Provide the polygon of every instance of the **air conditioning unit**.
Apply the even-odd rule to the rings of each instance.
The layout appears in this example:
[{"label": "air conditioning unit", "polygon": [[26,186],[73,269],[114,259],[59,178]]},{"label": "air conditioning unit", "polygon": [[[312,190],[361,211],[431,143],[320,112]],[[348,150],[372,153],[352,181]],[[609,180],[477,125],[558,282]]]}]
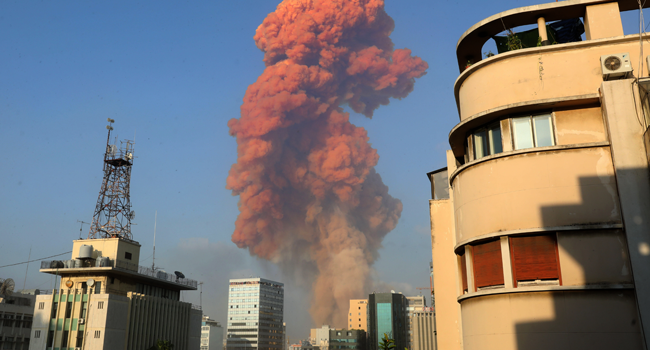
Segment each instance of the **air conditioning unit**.
[{"label": "air conditioning unit", "polygon": [[605,80],[624,79],[629,77],[633,71],[632,68],[628,53],[622,53],[618,54],[614,54],[606,55],[601,56],[601,66],[603,78]]},{"label": "air conditioning unit", "polygon": [[85,319],[83,318],[79,318],[78,323],[78,324],[82,325],[80,324],[85,324]]}]

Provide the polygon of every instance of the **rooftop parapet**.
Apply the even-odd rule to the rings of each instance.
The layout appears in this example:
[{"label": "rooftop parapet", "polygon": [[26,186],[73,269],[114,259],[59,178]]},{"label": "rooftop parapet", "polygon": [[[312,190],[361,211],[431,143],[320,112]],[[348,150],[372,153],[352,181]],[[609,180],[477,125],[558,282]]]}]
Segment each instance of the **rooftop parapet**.
[{"label": "rooftop parapet", "polygon": [[[456,48],[459,70],[463,71],[468,62],[475,63],[482,60],[482,47],[489,39],[505,30],[525,25],[539,24],[542,17],[546,22],[584,17],[586,36],[587,40],[619,36],[623,35],[622,27],[620,23],[620,16],[613,18],[604,11],[591,11],[591,16],[586,8],[599,5],[616,4],[620,12],[639,9],[639,2],[631,0],[607,1],[603,0],[570,0],[530,6],[513,9],[496,14],[481,21],[471,27],[460,37]],[[650,7],[650,2],[643,2],[642,7]]]}]

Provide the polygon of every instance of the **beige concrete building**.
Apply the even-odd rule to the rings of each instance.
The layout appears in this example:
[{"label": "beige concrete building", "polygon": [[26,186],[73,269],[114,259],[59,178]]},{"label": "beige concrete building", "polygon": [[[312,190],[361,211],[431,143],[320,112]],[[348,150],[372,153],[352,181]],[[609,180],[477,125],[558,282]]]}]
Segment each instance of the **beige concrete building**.
[{"label": "beige concrete building", "polygon": [[60,277],[60,288],[51,295],[37,295],[29,350],[98,349],[121,349],[134,350],[147,349],[160,340],[169,340],[175,349],[199,350],[202,314],[199,308],[178,300],[182,290],[196,290],[196,281],[138,265],[140,246],[137,242],[120,238],[74,240],[71,261],[43,261],[40,271]]},{"label": "beige concrete building", "polygon": [[410,350],[414,350],[414,328],[412,315],[413,317],[416,312],[421,312],[425,310],[426,306],[426,301],[423,295],[418,296],[406,297],[406,311],[405,309],[406,317],[406,333],[407,331],[406,347]]},{"label": "beige concrete building", "polygon": [[411,326],[410,341],[410,345],[409,350],[436,350],[436,336],[435,313],[429,308],[423,308],[423,310],[413,312],[410,318],[409,322]]},{"label": "beige concrete building", "polygon": [[367,334],[368,330],[368,324],[367,320],[368,314],[368,299],[351,299],[350,302],[349,312],[348,319],[348,330],[357,329],[364,330]]},{"label": "beige concrete building", "polygon": [[[430,202],[437,340],[440,350],[467,349],[647,349],[650,336],[650,190],[649,157],[648,58],[650,43],[647,36],[623,34],[620,12],[640,8],[636,1],[572,0],[514,9],[491,16],[468,29],[456,45],[460,73],[454,87],[460,122],[450,131],[446,168],[430,173],[433,198]],[[505,29],[538,23],[540,43],[547,39],[546,23],[582,17],[587,40],[513,50],[482,59],[482,44]]]}]

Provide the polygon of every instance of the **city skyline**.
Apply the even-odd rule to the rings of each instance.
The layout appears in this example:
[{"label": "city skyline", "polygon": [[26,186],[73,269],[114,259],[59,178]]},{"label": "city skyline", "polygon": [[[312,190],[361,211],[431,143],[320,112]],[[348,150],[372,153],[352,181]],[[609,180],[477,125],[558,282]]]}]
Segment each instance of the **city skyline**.
[{"label": "city skyline", "polygon": [[[297,278],[283,275],[273,263],[257,260],[230,242],[237,210],[237,198],[224,188],[228,169],[236,160],[235,140],[228,135],[226,121],[237,116],[246,87],[262,72],[261,53],[255,46],[251,36],[268,13],[280,2],[259,2],[254,6],[233,3],[218,5],[204,3],[192,9],[149,3],[131,7],[129,3],[66,5],[42,4],[34,11],[32,3],[0,4],[2,43],[7,49],[0,60],[0,74],[7,78],[0,82],[0,144],[3,148],[0,196],[7,199],[0,206],[0,233],[5,241],[0,247],[1,266],[68,252],[70,240],[88,236],[88,225],[81,226],[76,220],[90,222],[101,183],[101,155],[104,150],[106,117],[116,119],[114,126],[120,138],[136,138],[132,188],[132,204],[136,214],[133,236],[142,246],[142,265],[151,265],[154,225],[154,212],[158,211],[156,265],[193,273],[189,277],[204,282],[201,292],[182,293],[185,300],[203,306],[206,313],[226,326],[227,280],[257,275],[285,283],[287,293],[285,320],[290,338],[305,337],[312,324],[309,314],[308,287]],[[378,109],[372,121],[352,113],[352,122],[367,129],[380,158],[377,168],[393,196],[405,203],[402,217],[396,229],[388,234],[372,275],[379,293],[394,289],[408,295],[417,295],[416,287],[428,286],[430,253],[429,220],[426,205],[429,195],[425,172],[445,166],[444,149],[448,149],[447,132],[455,123],[456,110],[449,88],[457,76],[453,51],[461,32],[486,16],[509,9],[539,2],[502,1],[486,14],[484,7],[445,3],[441,8],[425,2],[387,2],[385,11],[395,20],[395,30],[391,36],[396,48],[408,48],[428,62],[443,62],[430,68],[409,97]],[[38,274],[38,262],[30,263],[24,288],[53,289],[53,279]],[[27,265],[0,269],[0,278],[13,278],[22,290]],[[622,17],[626,35],[639,29],[632,12]],[[454,11],[465,14],[462,19],[453,21],[443,12]],[[440,38],[432,33],[450,33]]]}]

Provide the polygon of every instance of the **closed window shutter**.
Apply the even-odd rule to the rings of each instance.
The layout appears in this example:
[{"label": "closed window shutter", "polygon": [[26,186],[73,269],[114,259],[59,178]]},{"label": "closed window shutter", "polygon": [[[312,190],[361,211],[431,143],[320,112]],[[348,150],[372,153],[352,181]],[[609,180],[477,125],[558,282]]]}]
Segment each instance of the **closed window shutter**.
[{"label": "closed window shutter", "polygon": [[473,246],[473,260],[475,284],[477,288],[504,284],[504,280],[500,241],[498,240],[480,244]]},{"label": "closed window shutter", "polygon": [[463,253],[460,257],[461,272],[462,286],[462,291],[464,292],[468,291],[467,269],[465,254]]},{"label": "closed window shutter", "polygon": [[536,235],[538,236],[515,237],[510,237],[510,244],[513,263],[513,272],[515,281],[541,280],[548,279],[559,279],[559,268],[557,258],[557,245],[555,235]]}]

